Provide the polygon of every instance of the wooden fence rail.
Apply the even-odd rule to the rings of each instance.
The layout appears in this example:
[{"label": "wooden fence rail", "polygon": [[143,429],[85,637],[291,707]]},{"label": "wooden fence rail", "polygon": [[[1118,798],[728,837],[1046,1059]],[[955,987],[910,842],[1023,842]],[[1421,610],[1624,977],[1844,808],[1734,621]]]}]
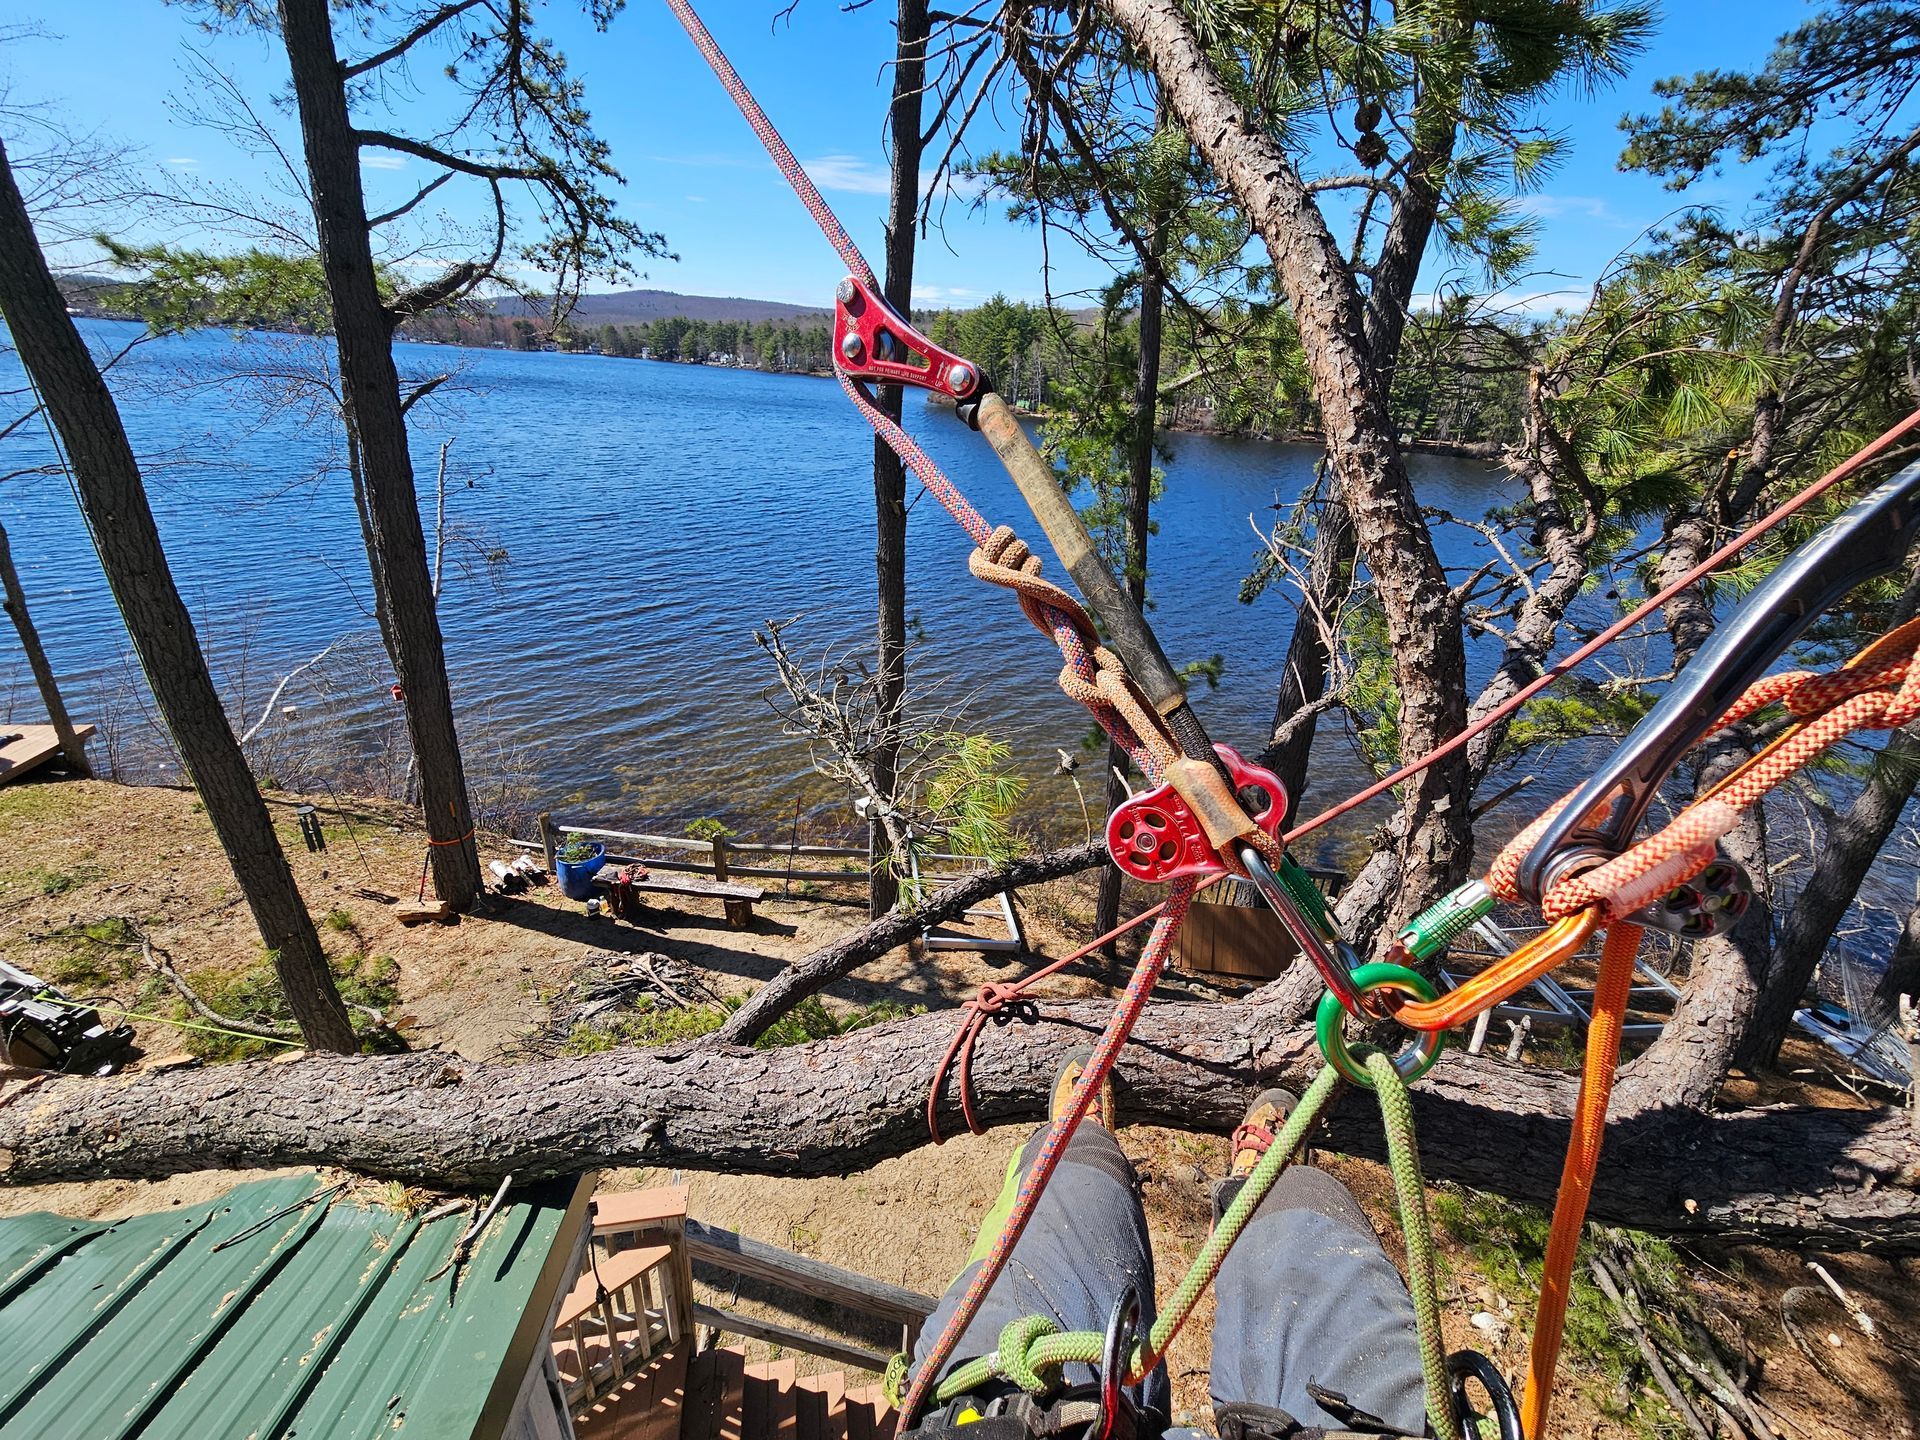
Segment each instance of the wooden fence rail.
[{"label": "wooden fence rail", "polygon": [[[685,1222],[685,1249],[691,1262],[781,1288],[794,1294],[823,1299],[846,1310],[901,1326],[901,1348],[910,1353],[922,1325],[938,1304],[936,1298],[690,1219]],[[888,1356],[845,1342],[733,1311],[696,1305],[693,1319],[723,1332],[739,1334],[868,1369],[885,1370]]]}]

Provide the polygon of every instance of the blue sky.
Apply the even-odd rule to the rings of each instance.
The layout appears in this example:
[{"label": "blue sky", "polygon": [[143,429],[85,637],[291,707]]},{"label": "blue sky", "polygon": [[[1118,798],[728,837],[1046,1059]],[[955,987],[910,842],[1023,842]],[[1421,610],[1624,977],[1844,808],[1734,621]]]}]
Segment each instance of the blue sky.
[{"label": "blue sky", "polygon": [[[672,17],[657,0],[632,0],[605,35],[595,34],[568,0],[550,0],[546,21],[587,86],[597,127],[627,178],[621,208],[639,224],[664,233],[680,260],[647,262],[640,284],[685,292],[829,304],[839,265]],[[11,16],[47,33],[8,45],[3,64],[12,102],[47,102],[79,129],[96,129],[137,144],[141,163],[205,181],[257,185],[261,165],[212,132],[184,123],[168,103],[190,85],[184,48],[192,44],[264,102],[284,87],[284,57],[258,37],[201,35],[186,8],[139,0],[8,0]],[[1571,142],[1565,163],[1530,203],[1542,222],[1537,274],[1515,288],[1525,296],[1578,295],[1614,254],[1674,208],[1677,199],[1649,178],[1617,172],[1620,114],[1650,108],[1655,79],[1708,66],[1750,66],[1810,11],[1800,0],[1668,3],[1653,42],[1626,79],[1597,97],[1562,96],[1549,119]],[[879,0],[849,15],[833,0],[803,0],[777,25],[775,0],[708,0],[706,21],[869,256],[878,258],[885,185],[882,126],[890,80],[892,5]],[[916,303],[970,305],[997,291],[1016,298],[1041,297],[1043,256],[1036,232],[1009,222],[997,204],[975,213],[957,201],[921,248]],[[374,196],[405,196],[425,173],[419,163],[386,156],[367,176]],[[1689,191],[1689,200],[1740,209],[1762,177],[1737,171]],[[1054,290],[1069,292],[1099,283],[1099,268],[1059,241],[1052,248]]]}]

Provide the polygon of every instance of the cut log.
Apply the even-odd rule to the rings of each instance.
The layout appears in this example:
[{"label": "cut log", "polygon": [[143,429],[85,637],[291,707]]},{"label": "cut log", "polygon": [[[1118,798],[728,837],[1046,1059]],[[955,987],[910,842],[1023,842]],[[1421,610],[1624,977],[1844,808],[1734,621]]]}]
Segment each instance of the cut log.
[{"label": "cut log", "polygon": [[[296,1065],[232,1064],[167,1076],[56,1080],[0,1108],[0,1180],[9,1183],[152,1177],[206,1169],[328,1164],[445,1188],[488,1188],[510,1171],[524,1181],[604,1166],[643,1165],[796,1176],[848,1173],[925,1144],[925,1093],[959,1017],[925,1014],[829,1041],[778,1049],[623,1050],[512,1067],[435,1054],[351,1057],[311,1055]],[[1592,1209],[1596,1218],[1670,1234],[1728,1234],[1780,1243],[1920,1254],[1920,1144],[1901,1113],[1778,1107],[1712,1114],[1661,1110],[1618,1118],[1611,1130]],[[1262,1085],[1305,1085],[1320,1063],[1310,1026],[1278,1020],[1273,1004],[1173,1003],[1149,1008],[1119,1066],[1121,1119],[1226,1132]],[[1536,1204],[1552,1199],[1576,1086],[1572,1077],[1451,1053],[1413,1092],[1428,1173]],[[1059,1060],[1107,1020],[1107,1003],[1049,1004],[1035,1023],[988,1027],[972,1059],[976,1112],[986,1124],[1039,1119]],[[1382,1155],[1379,1116],[1370,1097],[1350,1093],[1332,1111],[1330,1144],[1353,1154]],[[941,1107],[945,1127],[962,1123],[950,1087]]]}]

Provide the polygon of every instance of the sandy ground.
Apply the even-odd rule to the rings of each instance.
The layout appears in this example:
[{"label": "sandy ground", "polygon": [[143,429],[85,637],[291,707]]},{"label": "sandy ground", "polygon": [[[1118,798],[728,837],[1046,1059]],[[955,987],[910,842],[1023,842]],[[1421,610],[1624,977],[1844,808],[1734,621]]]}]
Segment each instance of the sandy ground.
[{"label": "sandy ground", "polygon": [[[640,928],[592,918],[556,894],[506,901],[452,926],[400,927],[387,899],[415,892],[422,852],[419,827],[394,806],[356,802],[343,818],[322,798],[329,850],[311,855],[298,843],[289,796],[273,802],[297,877],[316,917],[340,910],[348,921],[321,929],[332,952],[392,956],[400,969],[394,1019],[415,1047],[438,1045],[478,1059],[508,1054],[588,957],[610,951],[660,952],[696,969],[718,993],[744,993],[864,917],[863,906],[819,897],[768,900],[751,931],[728,930],[714,901],[656,910]],[[60,929],[124,915],[140,924],[191,975],[211,975],[253,963],[259,941],[197,802],[187,792],[65,782],[0,787],[0,954],[29,970],[61,952]],[[1818,1284],[1799,1255],[1731,1246],[1687,1254],[1687,1279],[1721,1335],[1747,1353],[1783,1436],[1912,1438],[1920,1399],[1920,1318],[1913,1303],[1920,1265],[1850,1256],[1820,1257],[1874,1319],[1879,1338],[1867,1340],[1833,1302],[1800,1300],[1800,1330],[1819,1348],[1817,1367],[1786,1336],[1779,1305],[1785,1290]],[[938,1293],[959,1269],[1023,1128],[963,1136],[834,1179],[808,1180],[634,1171],[604,1175],[604,1189],[685,1180],[698,1219],[928,1293]],[[1224,1139],[1155,1128],[1122,1127],[1121,1143],[1138,1168],[1164,1297],[1207,1233],[1209,1184],[1226,1166]],[[1449,1346],[1476,1345],[1511,1375],[1523,1368],[1532,1297],[1504,1293],[1459,1246],[1446,1244],[1444,1289]],[[255,1174],[213,1172],[158,1182],[0,1188],[0,1216],[44,1209],[102,1219],[201,1200]],[[949,952],[918,965],[897,954],[832,992],[835,1007],[885,999],[943,1009],[1000,972],[977,955]],[[1624,1437],[1683,1432],[1641,1393],[1624,1393],[1577,1362],[1568,1365],[1553,1429],[1557,1436]],[[1058,955],[1084,927],[1085,896],[1068,886],[1024,899],[1023,918],[1037,947]],[[1170,1355],[1178,1411],[1204,1424],[1210,1301]],[[1321,1157],[1357,1194],[1396,1259],[1401,1253],[1385,1171],[1364,1160]],[[832,1318],[814,1302],[730,1285],[700,1298],[818,1323]],[[156,1058],[179,1048],[167,1027],[139,1021],[140,1043]],[[1043,994],[1100,994],[1096,975],[1065,975]],[[1744,1088],[1741,1100],[1787,1099],[1778,1080]],[[128,1003],[146,978],[132,971],[107,991]],[[872,1349],[891,1349],[899,1336],[855,1331]],[[482,856],[509,859],[514,852],[494,842]],[[1856,1103],[1836,1090],[1822,1103]]]}]

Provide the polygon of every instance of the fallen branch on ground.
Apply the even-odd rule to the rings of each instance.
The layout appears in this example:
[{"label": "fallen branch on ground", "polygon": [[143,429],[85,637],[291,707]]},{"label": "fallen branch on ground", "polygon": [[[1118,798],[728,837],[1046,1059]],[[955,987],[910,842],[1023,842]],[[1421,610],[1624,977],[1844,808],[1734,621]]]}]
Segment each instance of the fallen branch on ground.
[{"label": "fallen branch on ground", "polygon": [[974,905],[1005,890],[1046,882],[1096,867],[1107,860],[1105,842],[1097,841],[1020,859],[964,877],[935,892],[918,906],[896,911],[869,922],[795,964],[760,988],[709,1041],[714,1045],[748,1045],[759,1039],[769,1028],[804,999],[938,925],[957,918]]}]

